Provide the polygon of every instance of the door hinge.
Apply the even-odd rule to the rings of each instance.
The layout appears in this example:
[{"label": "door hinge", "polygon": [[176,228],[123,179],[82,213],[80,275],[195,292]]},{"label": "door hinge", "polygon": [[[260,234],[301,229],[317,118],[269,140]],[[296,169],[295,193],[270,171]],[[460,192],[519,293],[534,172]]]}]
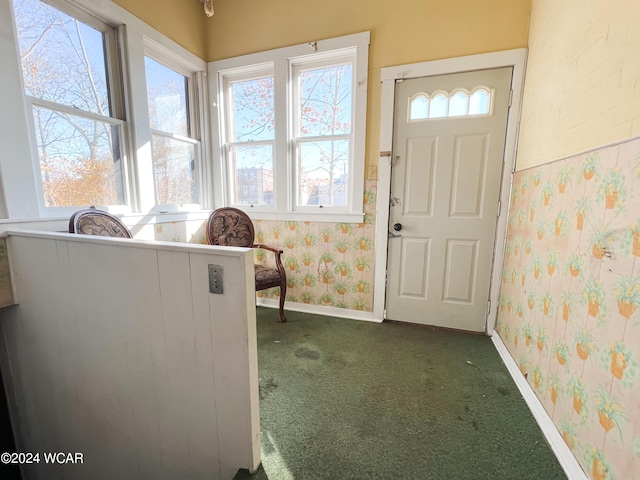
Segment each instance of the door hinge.
[{"label": "door hinge", "polygon": [[501,200],[498,201],[497,210],[497,217],[499,217],[501,212]]},{"label": "door hinge", "polygon": [[513,90],[510,90],[509,99],[509,101],[508,106],[510,107],[512,106],[513,94]]},{"label": "door hinge", "polygon": [[488,300],[488,305],[486,314],[489,315],[491,310],[491,300]]}]

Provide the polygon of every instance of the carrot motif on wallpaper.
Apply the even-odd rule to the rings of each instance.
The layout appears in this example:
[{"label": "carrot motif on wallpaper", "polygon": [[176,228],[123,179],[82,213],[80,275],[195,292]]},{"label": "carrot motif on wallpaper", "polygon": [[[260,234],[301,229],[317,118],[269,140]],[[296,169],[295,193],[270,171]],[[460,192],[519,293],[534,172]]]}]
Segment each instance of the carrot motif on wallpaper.
[{"label": "carrot motif on wallpaper", "polygon": [[497,329],[511,353],[585,471],[592,479],[640,479],[640,301],[640,140],[636,139],[515,173],[513,185]]}]

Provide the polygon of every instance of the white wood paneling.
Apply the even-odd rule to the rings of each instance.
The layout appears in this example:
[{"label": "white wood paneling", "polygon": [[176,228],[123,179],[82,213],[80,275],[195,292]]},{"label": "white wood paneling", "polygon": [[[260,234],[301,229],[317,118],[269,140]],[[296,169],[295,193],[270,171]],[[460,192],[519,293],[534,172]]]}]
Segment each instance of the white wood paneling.
[{"label": "white wood paneling", "polygon": [[[253,270],[251,250],[34,232],[8,235],[21,305],[5,308],[0,321],[3,337],[0,353],[19,450],[37,452],[83,452],[84,464],[51,466],[44,463],[24,466],[23,475],[26,480],[58,478],[63,479],[231,479],[238,468],[256,469],[260,461],[256,323],[253,289]],[[208,264],[224,266],[224,294],[215,296],[208,291]]]}]

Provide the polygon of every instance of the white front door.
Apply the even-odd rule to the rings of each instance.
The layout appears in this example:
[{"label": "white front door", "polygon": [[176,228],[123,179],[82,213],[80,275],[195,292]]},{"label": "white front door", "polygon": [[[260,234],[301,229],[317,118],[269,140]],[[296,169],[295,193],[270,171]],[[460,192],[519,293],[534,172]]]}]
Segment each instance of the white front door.
[{"label": "white front door", "polygon": [[473,331],[484,331],[487,316],[496,227],[505,145],[505,138],[511,86],[512,67],[398,81],[396,87],[392,177],[391,183],[386,305],[387,319]]}]

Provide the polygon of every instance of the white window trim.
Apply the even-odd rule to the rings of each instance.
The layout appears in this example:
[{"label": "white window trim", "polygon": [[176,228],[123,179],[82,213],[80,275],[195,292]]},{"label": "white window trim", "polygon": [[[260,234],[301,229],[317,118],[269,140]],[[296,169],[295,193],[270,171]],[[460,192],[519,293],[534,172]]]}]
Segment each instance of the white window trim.
[{"label": "white window trim", "polygon": [[[340,52],[326,58],[320,54],[311,58],[297,59],[290,62],[292,93],[292,99],[296,99],[291,106],[291,130],[289,134],[292,159],[291,165],[292,177],[292,184],[295,188],[292,197],[291,210],[295,212],[317,212],[319,208],[326,208],[318,205],[311,206],[298,204],[298,198],[300,194],[299,186],[298,156],[304,143],[318,141],[349,140],[349,157],[355,160],[349,163],[347,175],[348,181],[348,192],[352,192],[356,183],[363,183],[362,179],[355,178],[355,171],[356,157],[354,143],[358,123],[356,118],[356,128],[352,128],[351,132],[347,134],[341,134],[317,136],[302,136],[298,135],[301,119],[297,109],[300,95],[298,77],[304,70],[350,64],[357,53],[355,48],[344,50],[344,57]],[[334,206],[328,207],[331,214],[350,213],[350,205],[343,207]],[[362,194],[357,199],[351,198],[349,203],[353,205],[362,198]],[[352,95],[352,110],[357,100],[357,95]]]},{"label": "white window trim", "polygon": [[[153,43],[168,58],[181,61],[191,71],[195,71],[198,82],[196,99],[199,104],[199,138],[202,144],[201,158],[210,158],[208,142],[203,141],[209,129],[207,108],[208,98],[204,84],[206,77],[206,63],[193,54],[110,0],[47,0],[54,6],[62,6],[66,11],[85,12],[116,28],[120,44],[121,71],[124,87],[124,120],[130,124],[123,133],[123,142],[128,143],[123,155],[125,175],[125,200],[130,200],[127,206],[108,208],[116,213],[129,214],[160,214],[167,210],[166,206],[156,207],[153,181],[138,182],[152,169],[146,91],[144,57],[145,47]],[[37,157],[32,140],[31,105],[24,92],[12,1],[2,0],[0,6],[0,61],[5,68],[0,69],[0,83],[3,87],[3,113],[0,117],[0,170],[3,198],[0,213],[12,220],[68,217],[80,207],[45,207],[42,199]],[[211,182],[212,171],[204,162],[200,162],[200,186],[201,205],[177,207],[196,211],[212,207]]]},{"label": "white window trim", "polygon": [[[258,146],[264,146],[271,145],[273,150],[275,151],[276,136],[274,131],[274,140],[243,141],[227,142],[226,146],[221,149],[222,153],[220,157],[221,168],[225,178],[221,179],[224,185],[228,195],[224,198],[229,198],[235,193],[232,188],[227,182],[228,176],[228,165],[230,157],[230,149],[234,147],[242,147],[251,145]],[[250,71],[239,70],[234,72],[233,76],[227,76],[221,79],[221,88],[223,92],[229,92],[231,86],[231,82],[237,82],[253,80],[274,76],[273,68],[273,64],[269,63],[264,65],[260,69],[253,65]],[[228,125],[234,121],[233,110],[231,102],[224,102],[225,109],[224,113],[225,117],[228,121],[221,125],[221,138],[226,138]],[[258,211],[273,210],[273,207],[268,205],[258,207]],[[274,158],[273,170],[275,174],[278,168],[277,163]],[[232,205],[241,208],[241,205],[236,205]],[[227,94],[222,94],[226,97]],[[275,125],[276,129],[279,126]]]},{"label": "white window trim", "polygon": [[[224,129],[219,110],[225,104],[224,99],[225,76],[258,73],[273,65],[276,127],[274,178],[274,186],[289,185],[285,196],[280,190],[274,206],[254,207],[243,205],[233,205],[247,211],[253,216],[264,219],[306,220],[317,217],[318,221],[339,222],[360,222],[363,217],[366,114],[368,70],[368,48],[370,40],[369,31],[356,34],[307,43],[208,63],[209,84],[212,100],[211,118],[212,130],[212,143],[214,183],[213,198],[215,207],[227,206],[229,196],[223,149]],[[355,124],[353,135],[353,158],[350,182],[350,206],[348,211],[332,210],[326,212],[294,208],[294,192],[289,180],[293,178],[292,163],[292,146],[288,141],[292,132],[292,114],[290,102],[291,94],[287,90],[292,66],[339,56],[342,49],[346,54],[349,49],[355,49],[354,76],[354,105],[353,109]],[[286,152],[287,162],[282,162],[282,152]],[[279,131],[286,128],[286,135]]]},{"label": "white window trim", "polygon": [[[203,111],[206,110],[206,104],[198,101],[198,93],[203,91],[204,79],[202,68],[177,54],[177,53],[162,46],[152,39],[144,36],[144,55],[185,76],[188,80],[188,97],[189,119],[191,130],[191,137],[185,137],[154,129],[149,126],[151,137],[155,134],[176,139],[184,142],[193,144],[196,163],[195,172],[197,177],[200,202],[179,205],[169,204],[155,204],[150,211],[158,213],[165,213],[179,211],[196,211],[201,210],[206,198],[205,190],[203,160],[204,159],[202,138],[205,138]],[[153,165],[151,161],[151,171],[146,171],[140,178],[139,182],[151,182],[150,186],[146,186],[146,190],[153,190],[155,200]],[[145,92],[144,102],[148,113],[148,100]],[[146,120],[148,125],[148,114]]]},{"label": "white window trim", "polygon": [[[100,206],[104,209],[117,212],[125,211],[131,200],[130,192],[127,186],[129,182],[129,152],[126,146],[129,140],[129,126],[126,120],[126,112],[122,68],[118,56],[118,48],[121,36],[117,28],[99,18],[92,13],[81,8],[70,2],[53,0],[49,5],[96,29],[105,35],[105,58],[107,65],[106,74],[110,87],[109,91],[110,115],[103,115],[93,111],[79,109],[28,95],[22,90],[28,122],[31,156],[38,208],[41,215],[47,217],[73,213],[79,207],[47,207],[45,203],[42,173],[40,169],[39,154],[35,132],[32,127],[36,124],[33,117],[33,107],[41,107],[53,111],[62,112],[85,119],[98,121],[119,127],[118,146],[121,153],[120,162],[120,181],[122,185],[122,205]],[[22,70],[18,57],[18,70],[20,74]]]}]

